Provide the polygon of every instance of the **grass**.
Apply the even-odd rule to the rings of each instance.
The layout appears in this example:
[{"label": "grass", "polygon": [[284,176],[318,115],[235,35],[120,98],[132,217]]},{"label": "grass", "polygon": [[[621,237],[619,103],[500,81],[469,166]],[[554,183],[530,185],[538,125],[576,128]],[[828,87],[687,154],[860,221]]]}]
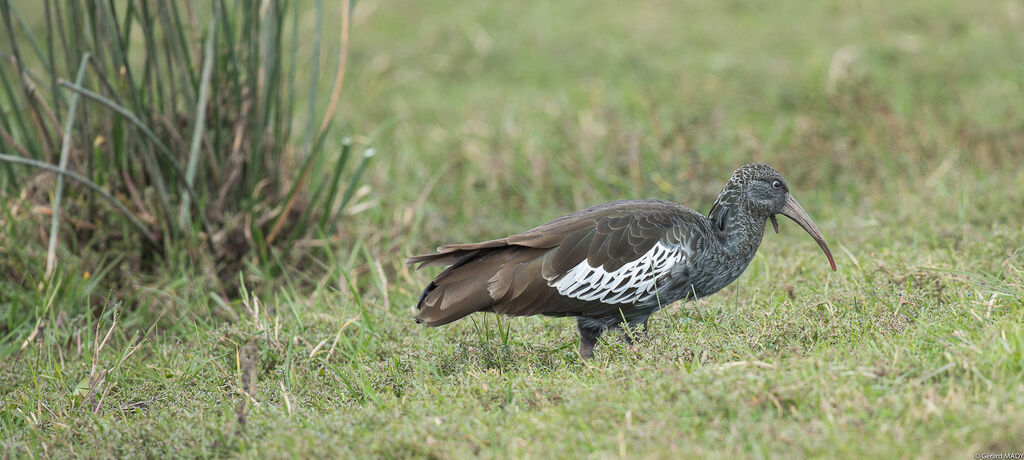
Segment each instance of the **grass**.
[{"label": "grass", "polygon": [[[17,285],[0,293],[2,311],[36,309],[38,323],[6,326],[0,375],[0,426],[5,454],[18,457],[184,456],[503,457],[959,457],[1024,450],[1024,284],[1022,248],[1024,101],[1024,6],[1017,2],[652,2],[640,6],[613,1],[468,4],[433,1],[400,6],[360,1],[353,14],[350,62],[338,118],[346,132],[374,133],[379,154],[363,176],[367,186],[348,194],[358,204],[322,260],[267,275],[258,264],[246,264],[241,298],[226,301],[192,286],[202,274],[179,269],[133,278],[117,255],[70,251],[60,259],[53,282],[34,290]],[[566,319],[475,316],[443,328],[425,329],[412,323],[413,303],[433,272],[410,272],[400,260],[446,242],[481,240],[518,231],[583,206],[618,198],[670,198],[705,212],[733,168],[750,160],[778,166],[835,251],[840,271],[830,274],[824,257],[799,228],[784,221],[781,235],[769,234],[747,272],[728,289],[700,301],[672,306],[651,318],[652,338],[634,353],[609,336],[590,363],[579,360],[574,325]],[[0,209],[11,226],[0,238],[0,270],[5,280],[44,260],[46,252],[21,242],[41,239],[36,221],[12,218],[12,197],[4,196]],[[133,287],[104,295],[92,284],[99,274]],[[325,17],[337,17],[337,5],[325,5]],[[311,27],[315,19],[308,11],[299,22]],[[323,95],[333,82],[320,78]]]},{"label": "grass", "polygon": [[[184,259],[220,276],[207,278],[223,299],[236,296],[239,267],[253,260],[273,276],[280,267],[268,259],[270,249],[288,265],[317,250],[307,243],[330,234],[346,212],[352,193],[341,190],[355,190],[370,156],[349,167],[351,151],[371,151],[368,146],[352,142],[351,133],[331,132],[347,63],[349,8],[336,16],[340,31],[330,45],[321,42],[322,18],[311,27],[312,42],[298,35],[298,16],[323,18],[321,1],[306,13],[296,3],[210,2],[97,2],[67,5],[49,0],[31,5],[0,2],[1,34],[8,38],[0,48],[0,57],[10,64],[0,68],[0,143],[16,155],[0,153],[0,164],[8,174],[0,177],[0,190],[14,200],[12,221],[23,206],[29,215],[50,214],[51,222],[45,272],[24,279],[22,287],[50,281],[60,251],[77,244],[85,252],[135,253],[136,272],[153,273],[164,262]],[[321,73],[330,77],[329,98],[318,97]],[[312,177],[312,170],[331,170],[332,174]],[[56,171],[55,188],[44,182]],[[320,66],[321,56],[335,71]],[[301,117],[303,129],[292,134]],[[295,52],[303,44],[306,54]]]}]

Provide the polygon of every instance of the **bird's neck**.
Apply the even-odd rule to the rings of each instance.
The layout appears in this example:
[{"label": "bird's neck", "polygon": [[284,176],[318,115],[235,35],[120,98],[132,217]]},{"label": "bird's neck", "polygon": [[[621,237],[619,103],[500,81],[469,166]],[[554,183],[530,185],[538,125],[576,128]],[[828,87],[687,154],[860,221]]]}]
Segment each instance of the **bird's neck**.
[{"label": "bird's neck", "polygon": [[723,245],[722,249],[728,258],[744,259],[748,262],[752,259],[762,241],[765,230],[767,218],[757,216],[757,213],[747,209],[742,202],[723,204],[716,202],[709,217],[716,230],[721,232]]}]

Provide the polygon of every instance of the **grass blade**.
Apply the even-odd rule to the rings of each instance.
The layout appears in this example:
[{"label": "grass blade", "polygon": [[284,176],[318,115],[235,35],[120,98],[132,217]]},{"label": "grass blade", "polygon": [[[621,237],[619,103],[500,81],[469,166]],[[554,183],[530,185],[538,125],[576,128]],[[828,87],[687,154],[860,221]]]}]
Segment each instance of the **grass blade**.
[{"label": "grass blade", "polygon": [[327,202],[325,203],[324,210],[318,225],[318,229],[322,232],[326,231],[326,225],[329,219],[332,215],[331,211],[333,207],[335,199],[337,195],[336,191],[339,185],[341,175],[344,170],[351,152],[352,140],[346,137],[343,141],[343,145],[341,155],[335,163],[333,174],[327,190]]},{"label": "grass blade", "polygon": [[59,102],[64,100],[62,92],[58,90],[57,81],[56,56],[54,42],[56,36],[53,29],[53,15],[51,11],[51,0],[44,1],[44,9],[46,20],[46,41],[48,57],[47,67],[49,71],[50,83],[50,88],[52,99],[52,105],[56,110],[60,107]]},{"label": "grass blade", "polygon": [[[46,264],[45,278],[49,278],[52,274],[56,264],[56,255],[62,200],[64,189],[63,175],[58,175],[56,179],[56,188],[53,200],[48,250]],[[59,164],[59,169],[67,169],[68,158],[72,141],[72,131],[75,121],[79,96],[75,92],[70,100],[68,114],[64,128]],[[84,76],[86,67],[90,57],[89,53],[84,53],[76,77],[76,84],[80,84]]]},{"label": "grass blade", "polygon": [[375,148],[369,148],[364,151],[361,161],[352,177],[349,179],[349,183],[343,195],[342,200],[334,214],[331,224],[330,230],[332,233],[338,216],[342,213],[354,194],[358,184],[370,161],[375,154]]},{"label": "grass blade", "polygon": [[[212,71],[216,33],[220,11],[219,4],[215,4],[216,12],[210,22],[206,46],[199,92],[199,97],[196,107],[196,118],[186,172],[185,181],[190,187],[193,185],[205,126],[205,113],[210,91],[210,82]],[[183,225],[189,208],[190,198],[187,194],[182,201],[179,212],[179,219]]]},{"label": "grass blade", "polygon": [[338,60],[338,67],[336,73],[336,77],[327,110],[322,121],[320,128],[320,134],[322,135],[326,133],[334,117],[344,80],[346,69],[348,50],[350,18],[351,3],[350,0],[344,0],[342,6],[342,18],[339,55]]},{"label": "grass blade", "polygon": [[312,52],[313,52],[311,69],[310,74],[310,92],[304,145],[305,145],[305,154],[310,156],[312,147],[313,135],[313,127],[316,105],[318,104],[317,93],[320,58],[322,29],[323,5],[321,0],[316,1],[316,23],[314,31]]}]

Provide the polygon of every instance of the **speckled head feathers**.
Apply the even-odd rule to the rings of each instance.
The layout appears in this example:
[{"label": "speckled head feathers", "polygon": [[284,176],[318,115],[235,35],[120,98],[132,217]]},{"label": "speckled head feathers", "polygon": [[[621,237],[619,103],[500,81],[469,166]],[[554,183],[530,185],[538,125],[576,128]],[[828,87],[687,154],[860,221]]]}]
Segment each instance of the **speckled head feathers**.
[{"label": "speckled head feathers", "polygon": [[723,189],[742,189],[744,185],[754,180],[770,181],[771,180],[778,180],[782,181],[782,175],[776,170],[768,165],[760,163],[749,163],[742,166],[735,171],[732,176]]},{"label": "speckled head feathers", "polygon": [[[750,163],[742,166],[735,171],[720,193],[709,214],[710,219],[723,229],[730,210],[741,206],[766,218],[770,215],[778,212],[776,208],[781,207],[783,200],[776,203],[768,204],[762,203],[766,197],[762,195],[771,189],[770,185],[777,180],[781,185],[783,192],[789,191],[781,174],[769,165],[758,163]],[[754,206],[745,206],[749,204]]]}]

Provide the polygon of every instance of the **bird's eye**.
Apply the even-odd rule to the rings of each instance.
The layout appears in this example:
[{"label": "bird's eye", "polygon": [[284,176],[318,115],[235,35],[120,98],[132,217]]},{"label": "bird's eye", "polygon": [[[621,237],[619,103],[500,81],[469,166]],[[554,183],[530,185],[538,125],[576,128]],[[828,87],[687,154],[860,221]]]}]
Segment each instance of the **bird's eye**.
[{"label": "bird's eye", "polygon": [[775,189],[781,189],[783,186],[780,180],[774,180],[771,184],[774,190]]}]

